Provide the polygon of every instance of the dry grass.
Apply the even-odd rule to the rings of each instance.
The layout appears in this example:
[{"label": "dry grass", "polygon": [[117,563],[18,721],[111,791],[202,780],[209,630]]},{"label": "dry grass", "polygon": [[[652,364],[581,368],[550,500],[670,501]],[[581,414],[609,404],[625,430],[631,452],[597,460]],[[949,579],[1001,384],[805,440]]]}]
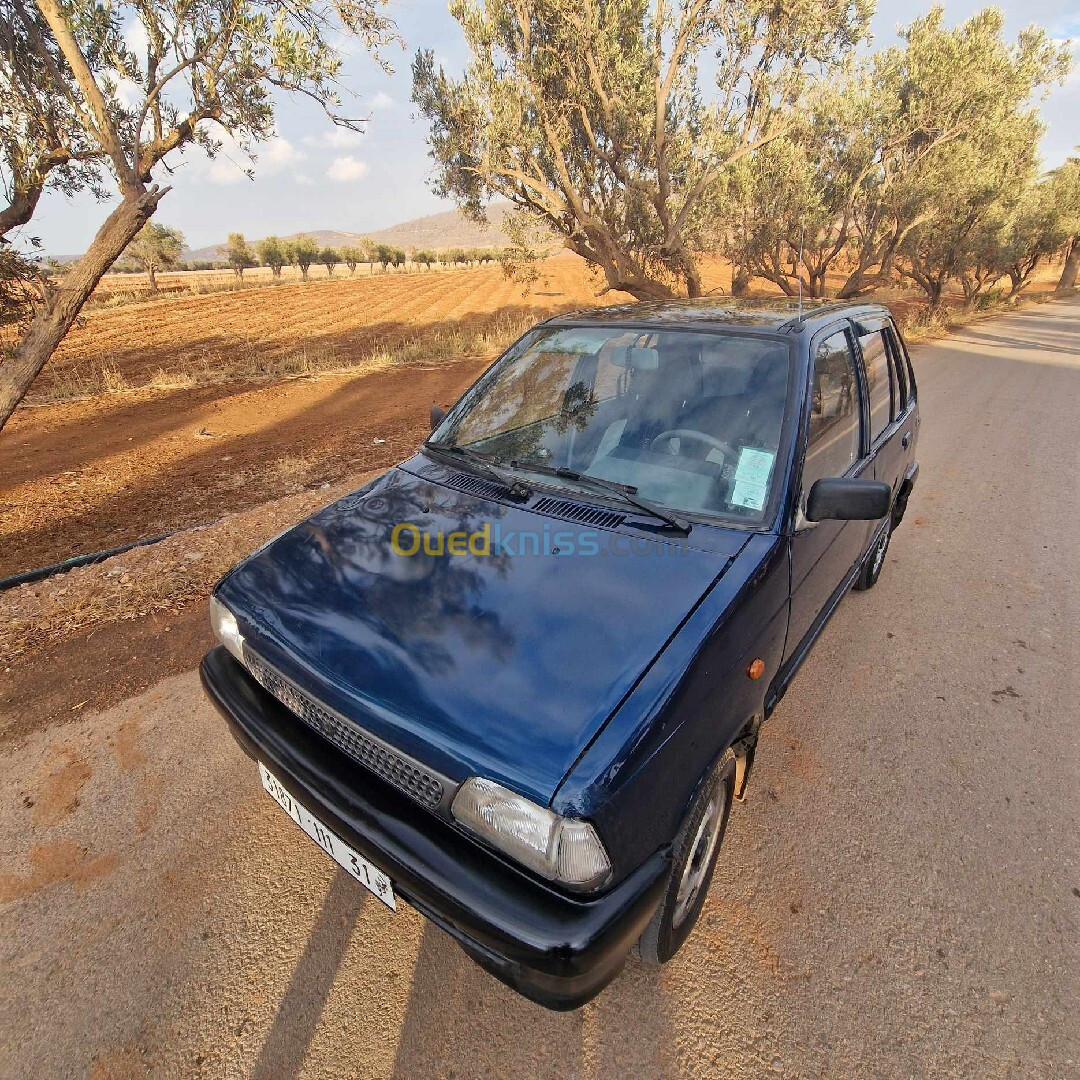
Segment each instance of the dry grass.
[{"label": "dry grass", "polygon": [[284,267],[282,277],[273,277],[268,267],[258,267],[250,270],[241,282],[231,270],[175,271],[158,275],[159,292],[151,292],[147,280],[141,275],[114,274],[106,276],[85,306],[86,311],[115,309],[135,305],[152,305],[189,297],[240,292],[302,283],[310,286],[360,277],[388,277],[393,279],[403,275],[450,274],[470,268],[463,265],[420,270],[414,267],[404,271],[398,270],[384,271],[378,267],[373,273],[366,264],[361,264],[355,274],[349,274],[348,269],[340,266],[334,275],[327,275],[321,266],[313,266],[306,281],[296,267]]},{"label": "dry grass", "polygon": [[402,366],[428,367],[456,362],[467,357],[497,354],[537,322],[534,315],[511,317],[499,314],[475,327],[422,330],[387,347],[376,347],[356,356],[343,358],[333,347],[302,344],[297,350],[285,353],[265,351],[251,341],[227,349],[184,354],[181,367],[174,369],[159,367],[142,382],[130,381],[110,359],[93,366],[74,365],[56,371],[53,381],[34,393],[33,404],[42,405],[88,398],[104,394],[133,394],[144,390],[175,391],[201,386],[240,383],[261,383],[323,375],[352,375]]},{"label": "dry grass", "polygon": [[[215,582],[235,563],[278,532],[367,481],[370,472],[340,483],[299,492],[241,513],[230,515],[211,525],[188,530],[150,547],[137,548],[96,565],[81,567],[42,582],[27,584],[0,594],[0,669],[48,645],[68,639],[108,622],[138,618],[151,613],[177,613],[186,603],[206,597]],[[287,456],[277,466],[297,479],[306,474],[312,462]]]},{"label": "dry grass", "polygon": [[998,290],[981,298],[973,308],[943,307],[933,310],[922,304],[906,307],[897,315],[904,337],[910,344],[940,338],[963,326],[986,318],[998,316],[1044,303],[1063,296],[1075,294],[1076,290],[1061,292],[1043,290],[1023,293],[1018,297],[1006,300]]}]

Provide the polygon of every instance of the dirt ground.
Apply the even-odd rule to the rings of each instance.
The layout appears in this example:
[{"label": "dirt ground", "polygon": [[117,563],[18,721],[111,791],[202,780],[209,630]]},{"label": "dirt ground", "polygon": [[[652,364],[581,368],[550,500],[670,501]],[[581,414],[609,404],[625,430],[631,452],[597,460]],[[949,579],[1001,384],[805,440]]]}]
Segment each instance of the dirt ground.
[{"label": "dirt ground", "polygon": [[[516,996],[469,961],[447,936],[402,904],[395,915],[367,898],[261,791],[256,774],[202,694],[193,666],[208,642],[203,602],[61,638],[0,672],[0,872],[0,1077],[143,1077],[562,1077],[845,1078],[943,1077],[1072,1080],[1080,1067],[1080,727],[1077,723],[1080,600],[1076,567],[1080,460],[1068,439],[1080,399],[1080,303],[1057,303],[968,327],[944,342],[914,350],[923,419],[920,481],[876,589],[847,597],[765,731],[746,803],[736,807],[701,921],[674,962],[657,970],[633,961],[597,1000],[574,1014],[551,1014]],[[208,530],[148,551],[177,562],[196,549],[205,561],[225,532]],[[320,492],[299,492],[267,512],[249,510],[250,541]],[[162,572],[162,561],[116,560],[136,579]],[[73,589],[80,577],[41,586]]]},{"label": "dirt ground", "polygon": [[402,368],[355,378],[325,377],[252,388],[214,387],[132,398],[110,397],[18,413],[0,440],[0,574],[11,573],[218,518],[224,513],[260,504],[278,496],[368,469],[385,468],[411,454],[428,431],[431,402],[455,400],[490,360],[486,357],[428,370]]},{"label": "dirt ground", "polygon": [[[265,385],[220,385],[168,390],[146,389],[18,410],[0,437],[0,576],[214,519],[224,513],[368,469],[385,468],[409,455],[427,431],[431,403],[452,403],[494,357],[495,351],[443,365],[434,340],[432,362],[385,370],[284,380]],[[40,379],[46,386],[72,368],[110,364],[132,382],[164,366],[175,371],[216,350],[249,349],[268,356],[284,350],[333,349],[344,364],[408,335],[445,333],[456,324],[480,326],[523,314],[538,319],[576,304],[596,304],[595,287],[577,258],[551,259],[542,278],[526,296],[496,268],[326,281],[159,302],[94,313],[69,337]]]}]

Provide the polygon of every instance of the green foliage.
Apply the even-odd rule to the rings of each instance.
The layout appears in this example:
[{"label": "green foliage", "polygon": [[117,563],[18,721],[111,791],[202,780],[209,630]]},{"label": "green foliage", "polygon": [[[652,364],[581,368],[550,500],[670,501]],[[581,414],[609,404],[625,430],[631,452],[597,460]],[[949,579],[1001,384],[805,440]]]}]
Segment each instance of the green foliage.
[{"label": "green foliage", "polygon": [[282,267],[290,262],[290,258],[286,246],[276,235],[266,237],[258,242],[256,248],[259,261],[264,265],[269,266],[272,271],[272,276],[276,278],[280,277]]},{"label": "green foliage", "polygon": [[720,244],[740,266],[794,294],[798,287],[815,296],[824,296],[826,274],[841,269],[847,274],[838,294],[847,298],[886,283],[906,237],[909,251],[917,240],[910,234],[934,235],[934,222],[954,212],[955,178],[984,187],[988,180],[1018,192],[1031,174],[1030,163],[1010,162],[1020,170],[1010,183],[1002,169],[1011,152],[1005,145],[1023,130],[1037,144],[1029,101],[1040,89],[1065,77],[1070,63],[1068,48],[1057,45],[1042,31],[1029,27],[1011,45],[1002,40],[1003,18],[995,8],[982,11],[953,29],[945,26],[941,7],[936,7],[901,32],[905,43],[877,53],[850,75],[827,88],[787,134],[744,163],[728,192],[729,208]]},{"label": "green foliage", "polygon": [[[780,5],[764,0],[657,3],[654,7],[641,0],[453,0],[450,10],[462,27],[472,57],[463,78],[448,76],[429,52],[419,51],[413,62],[413,99],[432,124],[429,147],[435,163],[435,191],[455,198],[469,216],[483,220],[485,202],[494,197],[508,199],[517,209],[545,221],[567,246],[601,269],[609,286],[644,299],[702,292],[697,256],[713,229],[721,184],[733,163],[787,130],[791,109],[819,70],[836,65],[863,36],[870,8],[868,0],[825,0],[816,4]],[[716,80],[711,96],[700,74],[705,58]]]},{"label": "green foliage", "polygon": [[140,267],[147,273],[152,291],[157,292],[156,274],[158,271],[174,267],[178,261],[184,245],[183,235],[177,229],[151,222],[147,222],[126,248],[125,255]]},{"label": "green foliage", "polygon": [[287,249],[291,262],[295,263],[301,271],[303,279],[307,280],[310,266],[318,259],[320,252],[319,246],[310,237],[300,236],[289,243]]},{"label": "green foliage", "polygon": [[434,252],[424,249],[412,252],[412,261],[418,265],[426,267],[430,269],[431,265],[437,261],[437,257]]},{"label": "green foliage", "polygon": [[340,248],[339,252],[341,259],[347,266],[351,274],[354,274],[358,264],[367,261],[367,253],[358,245],[348,245]]},{"label": "green foliage", "polygon": [[0,242],[0,327],[19,326],[32,316],[35,304],[40,298],[43,286],[47,283],[48,278],[38,259],[24,254],[5,243]]},{"label": "green foliage", "polygon": [[227,262],[239,279],[243,278],[244,270],[259,265],[254,252],[241,233],[235,232],[228,235],[225,257]]},{"label": "green foliage", "polygon": [[318,256],[319,260],[327,269],[328,276],[332,276],[335,268],[342,260],[341,254],[337,249],[327,246],[320,251]]},{"label": "green foliage", "polygon": [[380,264],[385,272],[391,266],[404,266],[406,259],[406,253],[402,249],[389,245],[380,243],[373,246],[372,257],[374,262]]}]

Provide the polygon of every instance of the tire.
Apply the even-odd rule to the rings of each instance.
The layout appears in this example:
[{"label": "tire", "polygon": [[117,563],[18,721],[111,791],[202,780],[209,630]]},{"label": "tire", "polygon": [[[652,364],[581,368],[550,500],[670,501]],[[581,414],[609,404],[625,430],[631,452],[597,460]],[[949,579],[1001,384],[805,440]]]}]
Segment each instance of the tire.
[{"label": "tire", "polygon": [[864,591],[873,587],[877,582],[883,569],[892,531],[892,521],[891,514],[887,525],[882,535],[868,554],[865,562],[853,587],[856,591]]},{"label": "tire", "polygon": [[651,965],[663,964],[672,958],[686,940],[697,921],[706,897],[721,846],[733,800],[736,768],[734,753],[729,749],[724,754],[701,787],[674,841],[671,878],[666,892],[652,919],[639,940],[637,952],[642,961]]}]

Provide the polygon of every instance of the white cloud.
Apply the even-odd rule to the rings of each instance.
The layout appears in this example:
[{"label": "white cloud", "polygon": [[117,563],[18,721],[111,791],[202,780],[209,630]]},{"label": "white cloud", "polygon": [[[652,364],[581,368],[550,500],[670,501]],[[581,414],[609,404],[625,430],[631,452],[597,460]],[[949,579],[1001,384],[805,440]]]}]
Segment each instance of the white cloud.
[{"label": "white cloud", "polygon": [[388,109],[394,107],[396,103],[392,97],[381,90],[375,96],[371,103],[372,110]]},{"label": "white cloud", "polygon": [[225,132],[215,136],[222,145],[216,157],[207,164],[206,177],[212,183],[225,186],[238,183],[246,179],[246,170],[252,170],[257,177],[276,175],[306,159],[306,155],[283,137],[275,136],[265,142],[254,146],[251,152],[258,161],[253,162],[237,141]]},{"label": "white cloud", "polygon": [[143,89],[139,84],[117,73],[113,73],[116,86],[116,96],[122,106],[128,109],[132,109],[137,105],[141,105],[144,96]]},{"label": "white cloud", "polygon": [[135,17],[123,30],[123,37],[125,45],[134,53],[141,63],[145,63],[149,39],[145,26],[139,18]]},{"label": "white cloud", "polygon": [[241,182],[247,178],[243,165],[226,157],[221,153],[210,164],[207,175],[210,182],[219,185],[225,186]]},{"label": "white cloud", "polygon": [[324,148],[341,149],[348,149],[360,145],[364,137],[362,133],[345,128],[335,126],[329,132],[319,135],[308,135],[301,140],[307,146]]},{"label": "white cloud", "polygon": [[331,181],[341,183],[358,180],[364,177],[368,170],[366,163],[352,156],[345,156],[334,159],[327,171],[327,176]]},{"label": "white cloud", "polygon": [[305,173],[296,173],[294,176],[295,183],[301,186],[310,186],[314,184],[314,181],[311,176]]},{"label": "white cloud", "polygon": [[277,172],[288,166],[299,162],[305,159],[306,155],[297,149],[287,140],[280,136],[276,136],[256,148],[260,171],[267,173]]}]

